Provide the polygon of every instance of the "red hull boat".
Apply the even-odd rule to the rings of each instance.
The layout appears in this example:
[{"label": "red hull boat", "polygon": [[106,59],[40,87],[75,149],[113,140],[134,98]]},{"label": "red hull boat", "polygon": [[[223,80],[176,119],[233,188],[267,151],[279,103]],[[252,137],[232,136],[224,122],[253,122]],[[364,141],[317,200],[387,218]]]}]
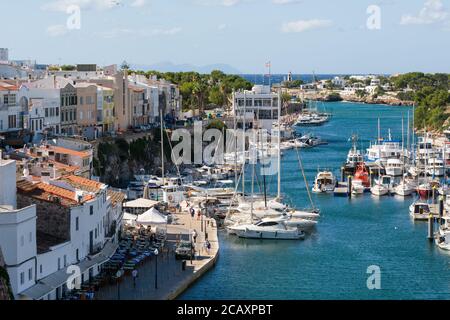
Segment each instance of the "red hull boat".
[{"label": "red hull boat", "polygon": [[358,163],[357,166],[353,181],[358,182],[359,182],[365,187],[370,187],[370,179],[369,174],[367,168],[364,163]]}]

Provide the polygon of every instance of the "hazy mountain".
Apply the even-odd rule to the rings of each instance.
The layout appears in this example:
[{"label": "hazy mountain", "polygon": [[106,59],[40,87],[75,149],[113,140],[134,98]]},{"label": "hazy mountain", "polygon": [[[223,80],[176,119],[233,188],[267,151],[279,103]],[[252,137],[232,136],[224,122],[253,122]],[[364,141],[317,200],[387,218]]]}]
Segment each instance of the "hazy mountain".
[{"label": "hazy mountain", "polygon": [[134,69],[146,71],[153,70],[163,72],[184,72],[193,71],[204,74],[209,73],[214,70],[220,70],[227,74],[241,74],[241,72],[233,67],[229,65],[225,64],[214,64],[202,66],[197,66],[189,64],[175,64],[171,62],[167,61],[166,62],[162,62],[150,65],[146,65],[132,64],[130,68]]}]

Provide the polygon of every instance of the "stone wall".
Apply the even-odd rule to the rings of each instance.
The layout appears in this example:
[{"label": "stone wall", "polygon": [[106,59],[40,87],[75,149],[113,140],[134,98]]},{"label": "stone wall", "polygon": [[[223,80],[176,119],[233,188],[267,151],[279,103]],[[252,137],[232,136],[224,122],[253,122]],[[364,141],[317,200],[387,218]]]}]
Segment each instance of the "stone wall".
[{"label": "stone wall", "polygon": [[18,207],[26,207],[35,204],[37,212],[37,231],[66,240],[70,240],[70,208],[64,207],[60,204],[53,203],[33,198],[19,193],[17,196],[17,201]]},{"label": "stone wall", "polygon": [[2,252],[1,247],[0,248],[0,301],[5,300],[10,300],[12,299],[11,294],[11,290],[8,278],[9,278],[5,267],[5,263]]}]

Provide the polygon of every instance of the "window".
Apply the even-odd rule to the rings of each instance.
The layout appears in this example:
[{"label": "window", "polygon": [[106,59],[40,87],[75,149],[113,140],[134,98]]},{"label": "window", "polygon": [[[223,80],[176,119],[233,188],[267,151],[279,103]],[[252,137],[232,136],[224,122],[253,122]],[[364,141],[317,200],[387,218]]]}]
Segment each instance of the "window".
[{"label": "window", "polygon": [[98,230],[96,227],[95,232],[95,239],[97,239],[98,235]]},{"label": "window", "polygon": [[59,107],[55,108],[55,112],[56,114],[54,115],[59,116],[59,108],[57,108]]},{"label": "window", "polygon": [[76,249],[76,260],[79,261],[79,249]]},{"label": "window", "polygon": [[8,95],[4,95],[4,104],[9,106],[17,104],[16,103],[16,95],[14,94],[6,94]]},{"label": "window", "polygon": [[8,124],[9,128],[16,128],[17,122],[16,115],[9,115],[8,118]]},{"label": "window", "polygon": [[64,267],[68,266],[67,265],[67,257],[68,256],[64,255]]},{"label": "window", "polygon": [[76,231],[79,231],[79,217],[76,217],[75,223],[76,229]]},{"label": "window", "polygon": [[93,215],[94,213],[94,209],[92,205],[90,207],[90,215]]},{"label": "window", "polygon": [[84,104],[84,100],[83,97],[80,97],[79,99],[80,105],[83,105]]},{"label": "window", "polygon": [[43,265],[41,264],[39,268],[41,275],[43,272]]},{"label": "window", "polygon": [[45,117],[49,117],[49,109],[47,108],[45,108]]},{"label": "window", "polygon": [[20,283],[22,286],[25,282],[25,276],[24,272],[21,272],[20,275]]},{"label": "window", "polygon": [[33,280],[33,270],[31,267],[28,271],[28,280],[31,281]]},{"label": "window", "polygon": [[24,245],[24,236],[22,235],[20,239],[21,246],[23,247]]},{"label": "window", "polygon": [[61,260],[62,259],[58,258],[58,270],[62,269],[61,268]]}]

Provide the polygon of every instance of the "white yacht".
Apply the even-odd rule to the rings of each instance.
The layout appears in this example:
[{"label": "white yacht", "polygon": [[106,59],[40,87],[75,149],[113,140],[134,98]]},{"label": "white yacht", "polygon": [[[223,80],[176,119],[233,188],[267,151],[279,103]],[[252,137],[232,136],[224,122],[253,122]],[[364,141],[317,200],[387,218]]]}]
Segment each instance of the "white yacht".
[{"label": "white yacht", "polygon": [[386,174],[393,177],[400,176],[403,174],[403,162],[399,159],[388,159],[385,168]]},{"label": "white yacht", "polygon": [[378,183],[379,184],[375,184],[370,190],[373,195],[378,196],[383,196],[388,194],[389,193],[389,189],[385,185]]},{"label": "white yacht", "polygon": [[314,185],[312,189],[312,191],[318,193],[329,192],[333,192],[335,188],[336,184],[336,179],[331,171],[323,171],[323,172],[319,172],[316,177]]},{"label": "white yacht", "polygon": [[305,233],[298,228],[294,227],[290,227],[286,225],[286,221],[283,219],[264,219],[254,224],[244,224],[236,226],[232,226],[228,227],[231,233],[235,233],[239,237],[243,238],[256,239],[265,239],[288,240],[293,240],[304,239]]},{"label": "white yacht", "polygon": [[428,159],[427,170],[427,174],[431,176],[434,176],[439,177],[444,176],[445,172],[445,170],[444,161],[440,159],[434,158],[430,158],[432,159]]},{"label": "white yacht", "polygon": [[412,204],[411,204],[409,208],[410,216],[415,220],[428,220],[429,218],[430,213],[431,213],[429,204],[426,202],[421,201],[417,201]]},{"label": "white yacht", "polygon": [[412,184],[404,180],[402,180],[394,189],[395,193],[400,196],[409,196],[415,192],[416,187]]}]

